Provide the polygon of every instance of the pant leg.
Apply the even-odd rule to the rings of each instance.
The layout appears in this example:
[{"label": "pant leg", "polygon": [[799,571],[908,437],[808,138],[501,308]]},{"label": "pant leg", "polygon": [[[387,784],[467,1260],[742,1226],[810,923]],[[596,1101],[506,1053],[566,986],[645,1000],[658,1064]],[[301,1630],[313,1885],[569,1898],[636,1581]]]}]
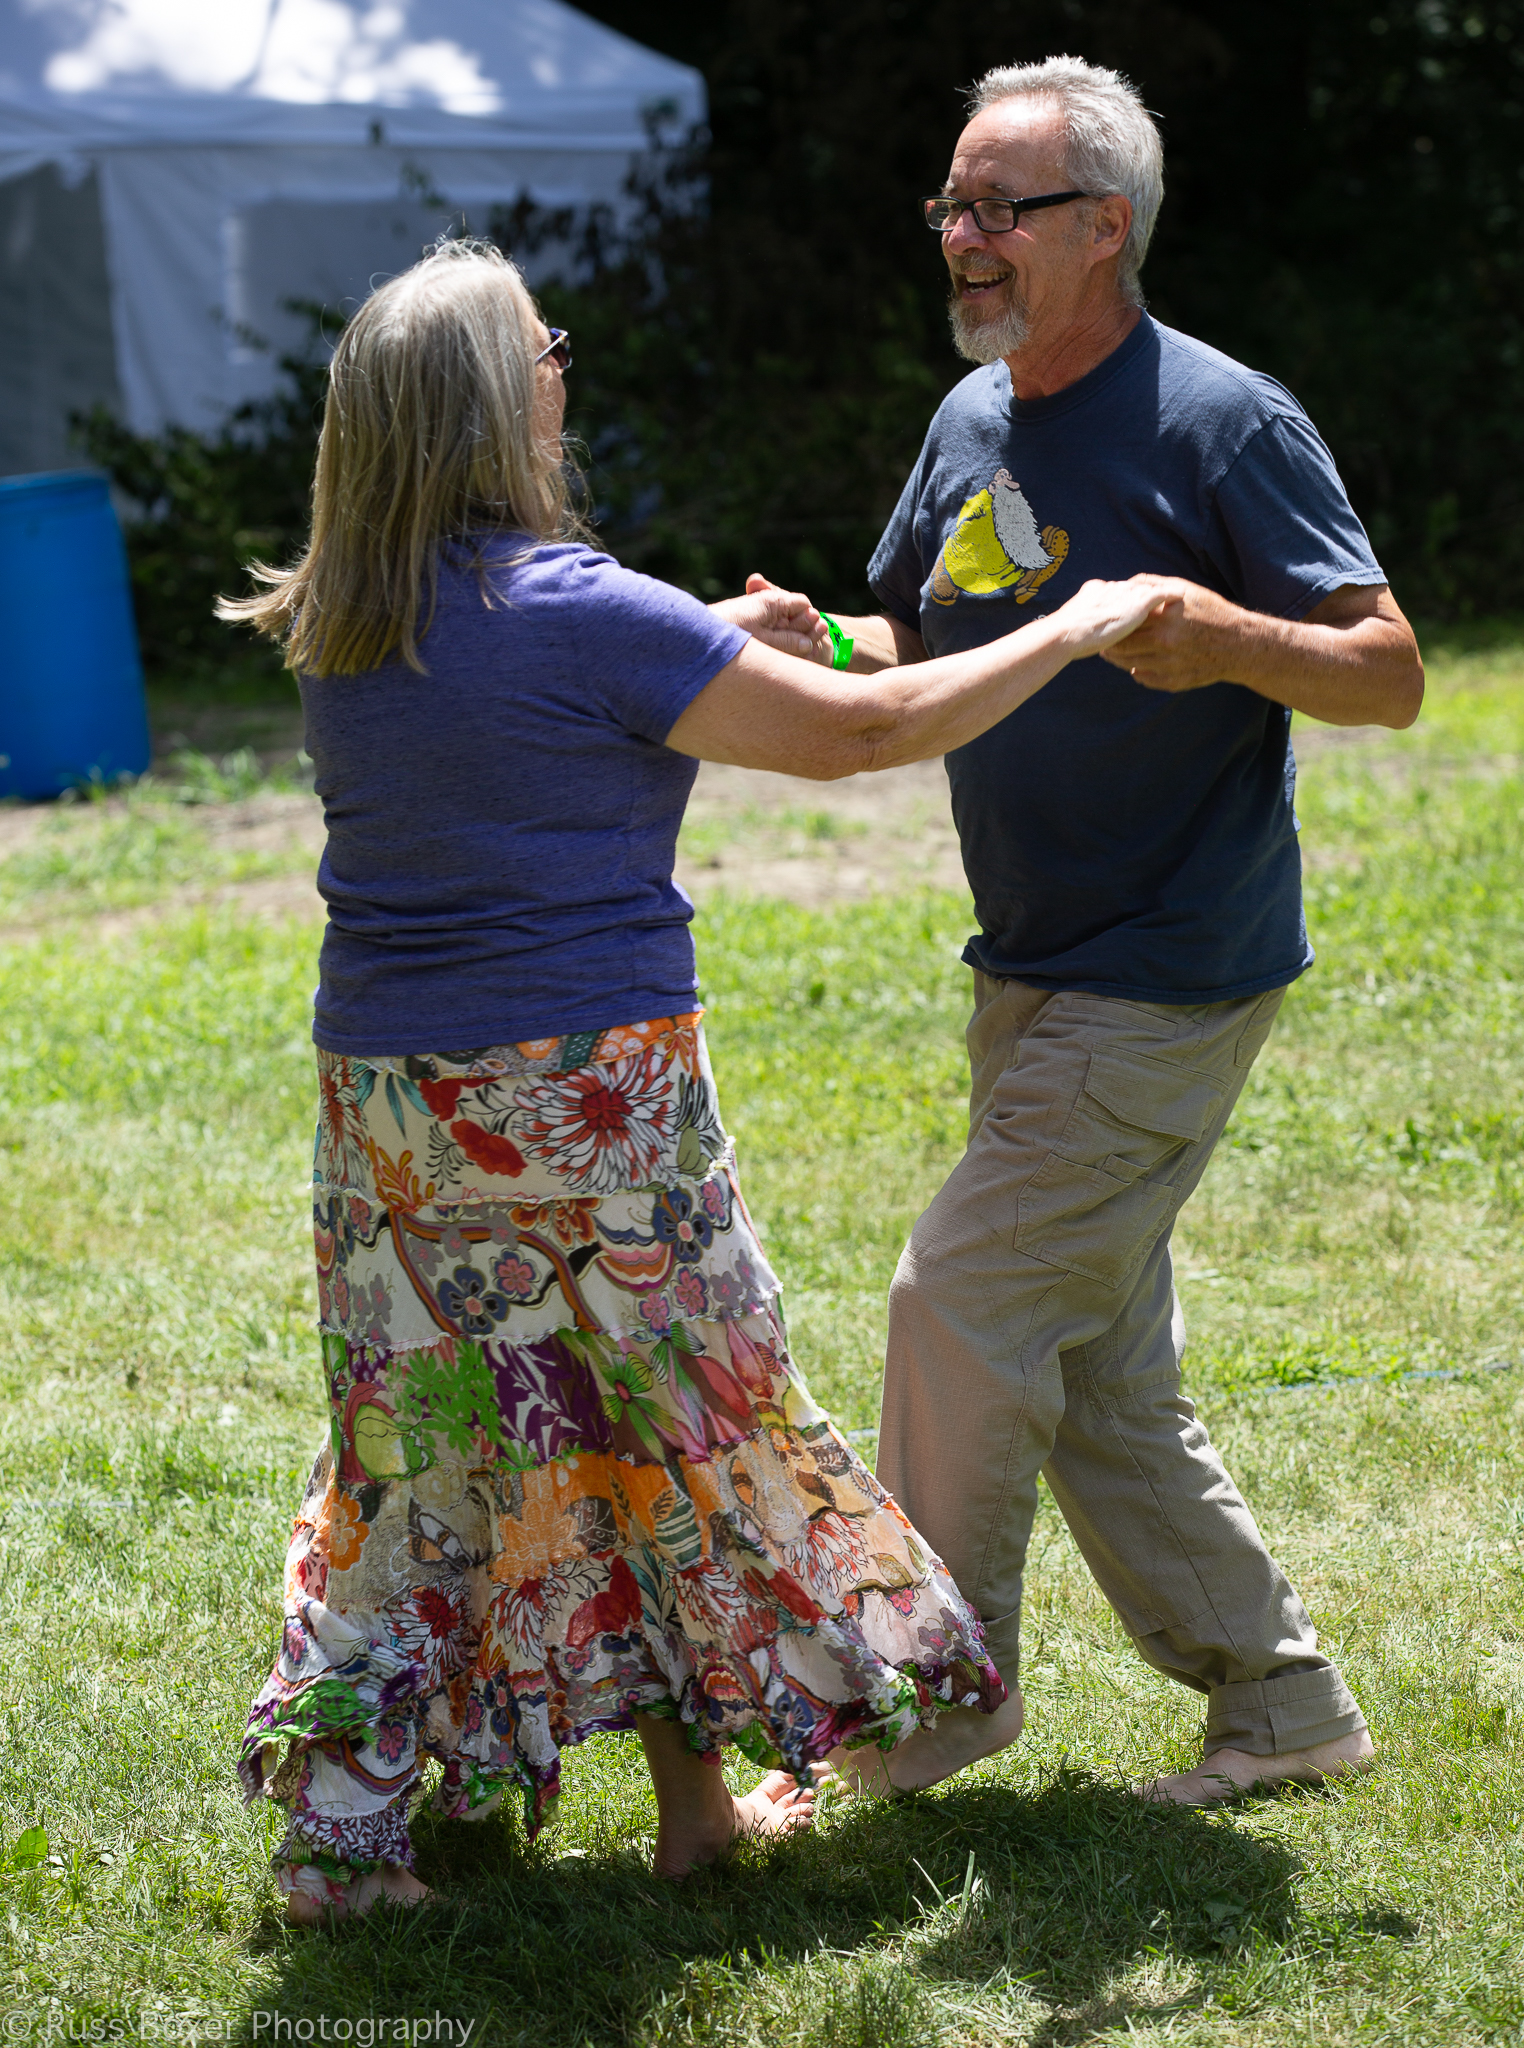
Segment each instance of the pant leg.
[{"label": "pant leg", "polygon": [[[967,1031],[972,1081],[969,1149],[912,1232],[891,1285],[888,1352],[875,1473],[942,1560],[984,1623],[991,1656],[1009,1682],[1016,1676],[1021,1578],[1035,1505],[1037,1476],[1051,1449],[1064,1398],[1055,1350],[1050,1362],[1031,1341],[1042,1301],[1059,1277],[1026,1261],[1014,1273],[1007,1228],[1013,1188],[1043,1155],[1043,1102],[1035,1091],[1026,1103],[1027,1125],[990,1116],[995,1087],[1017,1067],[1023,1035],[1050,1000],[1048,992],[975,974],[975,1010]],[[994,1574],[986,1570],[992,1539],[998,1552]]]},{"label": "pant leg", "polygon": [[1279,994],[1235,1004],[1159,1007],[980,980],[969,1042],[974,1069],[970,1148],[911,1236],[893,1286],[879,1472],[984,1619],[992,1656],[1009,1679],[1017,1666],[1021,1577],[1042,1466],[1093,1569],[1146,1656],[1173,1675],[1210,1691],[1208,1745],[1282,1752],[1362,1724],[1358,1713],[1180,1391],[1167,1244],[1175,1212],[1197,1183],[1279,1004]]},{"label": "pant leg", "polygon": [[1365,1726],[1339,1672],[1321,1652],[1304,1605],[1263,1543],[1259,1529],[1179,1384],[1184,1337],[1167,1238],[1154,1249],[1121,1314],[1101,1338],[1063,1352],[1065,1407],[1044,1476],[1093,1574],[1143,1657],[1158,1670],[1208,1695],[1207,1750],[1228,1746],[1267,1756],[1302,1749]]}]

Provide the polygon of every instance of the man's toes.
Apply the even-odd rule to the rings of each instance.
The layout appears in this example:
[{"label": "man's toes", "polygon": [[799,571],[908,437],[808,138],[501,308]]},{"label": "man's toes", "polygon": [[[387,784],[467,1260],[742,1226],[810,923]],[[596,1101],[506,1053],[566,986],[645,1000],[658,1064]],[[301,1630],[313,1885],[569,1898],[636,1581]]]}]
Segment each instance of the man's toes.
[{"label": "man's toes", "polygon": [[1158,1777],[1138,1783],[1132,1788],[1138,1796],[1151,1803],[1170,1803],[1190,1807],[1218,1805],[1238,1797],[1245,1788],[1225,1774],[1199,1770]]}]

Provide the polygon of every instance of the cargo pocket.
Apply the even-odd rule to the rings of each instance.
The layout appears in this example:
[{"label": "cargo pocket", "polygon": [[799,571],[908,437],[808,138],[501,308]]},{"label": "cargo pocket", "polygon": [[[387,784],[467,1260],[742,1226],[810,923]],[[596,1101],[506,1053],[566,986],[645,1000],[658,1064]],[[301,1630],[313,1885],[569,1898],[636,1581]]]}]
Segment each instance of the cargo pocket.
[{"label": "cargo pocket", "polygon": [[1060,1145],[1021,1188],[1014,1248],[1045,1263],[1092,1279],[1110,1289],[1120,1286],[1140,1264],[1170,1224],[1179,1202],[1192,1146],[1199,1142],[1221,1103],[1223,1090],[1212,1076],[1140,1056],[1092,1053],[1085,1086]]}]

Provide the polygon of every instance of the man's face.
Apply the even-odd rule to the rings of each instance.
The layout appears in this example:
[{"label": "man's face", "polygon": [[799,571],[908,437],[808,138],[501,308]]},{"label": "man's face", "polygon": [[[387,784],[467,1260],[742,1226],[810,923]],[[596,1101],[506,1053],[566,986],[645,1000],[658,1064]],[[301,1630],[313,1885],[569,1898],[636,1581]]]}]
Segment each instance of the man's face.
[{"label": "man's face", "polygon": [[[1059,332],[1084,291],[1090,267],[1086,258],[1088,209],[1082,201],[1021,216],[1015,228],[1006,234],[984,235],[965,212],[941,238],[952,281],[949,313],[956,347],[971,361],[989,363],[1016,352],[1035,333]],[[1017,101],[1000,104],[973,119],[960,137],[944,191],[960,199],[1035,197],[1069,188],[1072,182],[1063,165],[1063,122],[1055,109],[1040,102]]]}]

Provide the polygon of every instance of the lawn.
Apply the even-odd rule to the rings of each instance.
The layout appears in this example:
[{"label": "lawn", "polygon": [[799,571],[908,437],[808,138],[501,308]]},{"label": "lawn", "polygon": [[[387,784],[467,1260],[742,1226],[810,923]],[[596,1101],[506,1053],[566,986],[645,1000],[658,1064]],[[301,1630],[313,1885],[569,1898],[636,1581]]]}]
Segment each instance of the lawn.
[{"label": "lawn", "polygon": [[[570,1758],[564,1822],[531,1849],[511,1817],[473,1831],[424,1818],[417,1834],[438,1907],[317,1935],[285,1930],[265,1864],[274,1817],[241,1808],[227,1765],[276,1637],[282,1543],[321,1426],[308,1214],[314,926],[247,919],[235,906],[153,912],[188,880],[248,874],[199,822],[242,781],[203,775],[200,806],[149,794],[124,813],[82,814],[0,863],[0,921],[16,930],[0,991],[0,1565],[6,1668],[0,1705],[0,2029],[8,2038],[401,2039],[596,2048],[943,2048],[1124,2039],[1199,2044],[1485,2043],[1524,2040],[1524,1779],[1518,1748],[1524,1701],[1524,906],[1524,646],[1501,635],[1438,648],[1429,713],[1412,735],[1310,746],[1300,796],[1317,967],[1297,988],[1177,1239],[1192,1392],[1369,1715],[1380,1768],[1350,1789],[1252,1802],[1212,1816],[1146,1809],[1125,1792],[1130,1774],[1193,1759],[1201,1702],[1150,1673],[1130,1651],[1045,1497],[1034,1552],[1025,1654],[1031,1731],[1017,1750],[940,1791],[891,1807],[845,1802],[806,1840],[742,1856],[671,1891],[648,1875],[654,1812],[633,1741],[601,1738]],[[824,910],[719,896],[698,925],[712,1046],[752,1205],[784,1282],[795,1346],[816,1391],[871,1451],[887,1284],[900,1241],[960,1146],[966,902],[932,894]]]}]

